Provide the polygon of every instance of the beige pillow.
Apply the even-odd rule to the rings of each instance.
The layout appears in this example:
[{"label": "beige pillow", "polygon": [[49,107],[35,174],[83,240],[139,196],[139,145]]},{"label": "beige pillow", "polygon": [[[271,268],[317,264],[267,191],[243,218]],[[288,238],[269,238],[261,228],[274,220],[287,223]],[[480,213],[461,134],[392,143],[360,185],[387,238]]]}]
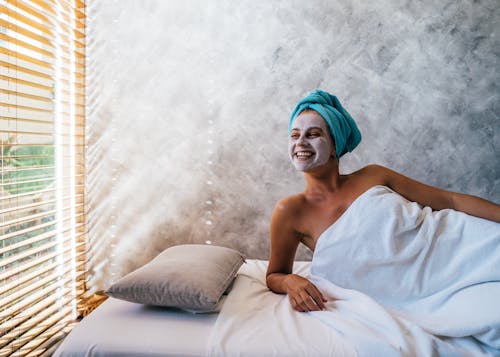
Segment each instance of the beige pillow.
[{"label": "beige pillow", "polygon": [[174,307],[196,312],[207,312],[216,311],[223,294],[232,282],[244,260],[244,256],[235,250],[219,246],[187,244],[168,248],[147,264],[125,276],[108,288],[105,293],[112,297],[132,302],[159,306]]}]

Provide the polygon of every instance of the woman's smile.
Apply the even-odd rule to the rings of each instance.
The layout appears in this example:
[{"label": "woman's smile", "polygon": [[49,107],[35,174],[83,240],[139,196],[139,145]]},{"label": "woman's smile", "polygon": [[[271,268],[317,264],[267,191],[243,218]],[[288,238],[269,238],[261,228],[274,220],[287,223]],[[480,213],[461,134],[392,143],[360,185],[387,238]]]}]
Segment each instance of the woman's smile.
[{"label": "woman's smile", "polygon": [[318,166],[323,165],[328,162],[329,158],[334,155],[334,146],[325,121],[316,111],[305,111],[297,116],[293,124],[290,137],[289,148],[290,157],[296,169],[300,171],[308,171]]},{"label": "woman's smile", "polygon": [[315,155],[313,152],[309,151],[297,151],[295,154],[298,159],[301,160],[306,160],[310,159]]}]

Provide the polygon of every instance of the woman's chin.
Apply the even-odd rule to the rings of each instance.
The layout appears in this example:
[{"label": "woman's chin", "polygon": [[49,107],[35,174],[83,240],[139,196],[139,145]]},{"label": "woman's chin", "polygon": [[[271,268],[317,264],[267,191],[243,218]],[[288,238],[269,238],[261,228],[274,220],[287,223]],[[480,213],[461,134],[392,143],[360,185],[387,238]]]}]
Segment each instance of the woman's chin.
[{"label": "woman's chin", "polygon": [[293,164],[296,170],[298,171],[307,172],[312,170],[318,166],[316,163],[312,162],[300,162],[294,161]]}]

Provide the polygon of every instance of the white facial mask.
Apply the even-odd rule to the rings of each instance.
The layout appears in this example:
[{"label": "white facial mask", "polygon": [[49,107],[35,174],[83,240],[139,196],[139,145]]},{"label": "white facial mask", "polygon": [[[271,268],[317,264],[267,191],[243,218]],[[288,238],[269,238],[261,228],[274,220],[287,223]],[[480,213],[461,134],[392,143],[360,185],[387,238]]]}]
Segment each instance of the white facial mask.
[{"label": "white facial mask", "polygon": [[302,171],[308,171],[316,167],[323,165],[328,162],[329,158],[335,155],[334,145],[325,121],[316,111],[307,111],[302,113],[294,120],[290,137],[289,146],[289,152],[292,162],[297,170]]}]

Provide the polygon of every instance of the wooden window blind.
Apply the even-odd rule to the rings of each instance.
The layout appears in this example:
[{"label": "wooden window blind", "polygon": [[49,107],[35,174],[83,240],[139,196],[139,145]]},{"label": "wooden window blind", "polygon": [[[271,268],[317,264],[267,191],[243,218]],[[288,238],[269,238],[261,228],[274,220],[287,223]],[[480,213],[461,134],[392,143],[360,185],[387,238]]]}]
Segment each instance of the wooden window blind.
[{"label": "wooden window blind", "polygon": [[67,331],[78,315],[78,304],[84,292],[85,234],[84,188],[85,114],[85,3],[79,0],[0,0],[0,161],[1,165],[0,200],[0,356],[38,356],[44,353]]}]

